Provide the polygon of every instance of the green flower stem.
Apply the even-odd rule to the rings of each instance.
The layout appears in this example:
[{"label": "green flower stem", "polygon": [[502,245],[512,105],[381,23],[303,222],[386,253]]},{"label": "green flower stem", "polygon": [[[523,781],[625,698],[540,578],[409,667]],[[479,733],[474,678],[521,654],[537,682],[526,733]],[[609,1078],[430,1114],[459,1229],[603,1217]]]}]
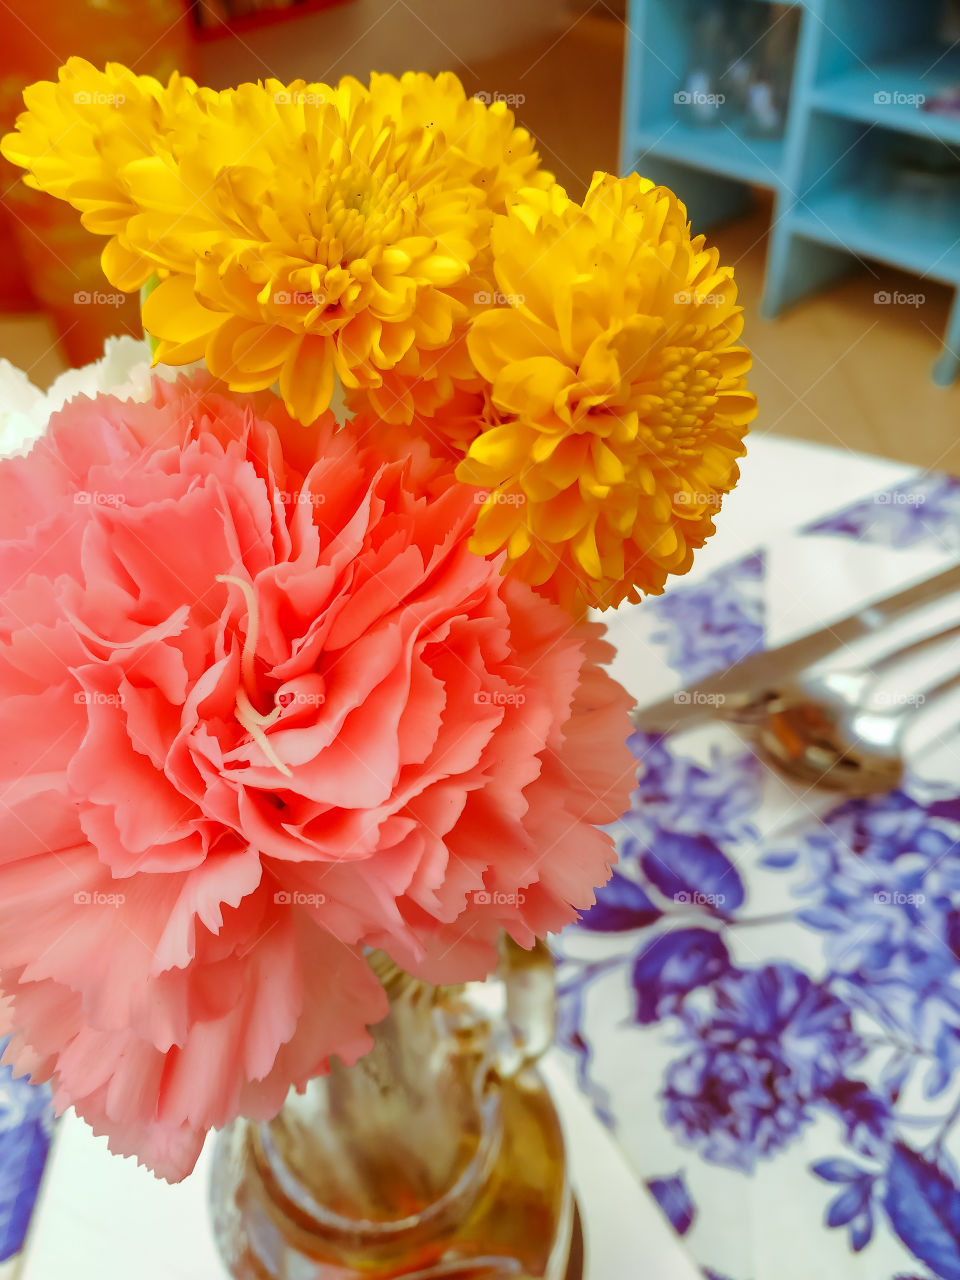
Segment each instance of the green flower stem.
[{"label": "green flower stem", "polygon": [[[147,299],[160,282],[159,277],[154,273],[140,289],[140,301],[141,315]],[[152,357],[156,355],[157,348],[159,344],[158,340],[144,330],[145,334],[149,343]]]}]

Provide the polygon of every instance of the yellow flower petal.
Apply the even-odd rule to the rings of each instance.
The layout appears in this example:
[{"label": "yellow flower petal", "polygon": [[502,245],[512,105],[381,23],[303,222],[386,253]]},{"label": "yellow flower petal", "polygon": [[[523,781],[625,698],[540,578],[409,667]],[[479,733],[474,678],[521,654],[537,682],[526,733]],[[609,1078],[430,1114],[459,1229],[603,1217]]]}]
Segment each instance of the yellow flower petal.
[{"label": "yellow flower petal", "polygon": [[155,337],[163,341],[187,345],[202,341],[221,323],[225,317],[209,310],[198,301],[192,280],[184,276],[174,276],[160,282],[143,305],[143,320],[145,328]]},{"label": "yellow flower petal", "polygon": [[559,357],[561,349],[550,329],[534,319],[526,320],[511,309],[498,307],[480,314],[473,323],[468,338],[469,351],[477,369],[488,381],[493,382],[499,370],[507,363],[535,357]]},{"label": "yellow flower petal", "polygon": [[142,287],[154,272],[153,265],[140,254],[129,249],[117,237],[108,241],[101,254],[101,263],[105,276],[118,289],[124,292],[133,292]]},{"label": "yellow flower petal", "polygon": [[587,525],[577,537],[573,539],[571,545],[575,559],[586,573],[593,579],[599,579],[603,577],[604,572],[596,541],[594,525],[592,523]]},{"label": "yellow flower petal", "polygon": [[505,475],[511,475],[522,467],[528,457],[527,442],[523,435],[509,426],[491,428],[478,437],[471,446],[468,455],[469,460],[481,467],[495,470]]},{"label": "yellow flower petal", "polygon": [[557,403],[565,389],[577,381],[576,374],[558,360],[548,357],[534,357],[507,364],[498,374],[493,385],[492,395],[495,404],[504,411],[511,413],[522,413],[533,420],[548,417],[556,411]]},{"label": "yellow flower petal", "polygon": [[279,388],[288,411],[302,422],[313,422],[330,403],[334,384],[334,372],[333,355],[331,348],[323,339],[308,337],[302,339],[296,352],[288,358],[280,374]]}]

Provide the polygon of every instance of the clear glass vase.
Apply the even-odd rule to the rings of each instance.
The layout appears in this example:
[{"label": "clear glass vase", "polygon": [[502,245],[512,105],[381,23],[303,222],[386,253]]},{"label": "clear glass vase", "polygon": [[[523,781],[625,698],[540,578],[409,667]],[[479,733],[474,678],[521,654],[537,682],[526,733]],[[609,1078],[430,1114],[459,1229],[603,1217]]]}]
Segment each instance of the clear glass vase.
[{"label": "clear glass vase", "polygon": [[374,1049],[350,1069],[335,1061],[329,1074],[312,1082],[303,1094],[292,1093],[279,1116],[267,1123],[236,1121],[218,1139],[211,1186],[214,1233],[234,1280],[383,1280],[401,1276],[416,1280],[562,1280],[569,1275],[575,1210],[567,1178],[562,1136],[556,1112],[534,1063],[552,1041],[554,1000],[552,960],[543,946],[528,953],[505,941],[498,975],[484,983],[435,988],[407,976],[381,955],[370,958],[390,996],[391,1013],[373,1029]]}]

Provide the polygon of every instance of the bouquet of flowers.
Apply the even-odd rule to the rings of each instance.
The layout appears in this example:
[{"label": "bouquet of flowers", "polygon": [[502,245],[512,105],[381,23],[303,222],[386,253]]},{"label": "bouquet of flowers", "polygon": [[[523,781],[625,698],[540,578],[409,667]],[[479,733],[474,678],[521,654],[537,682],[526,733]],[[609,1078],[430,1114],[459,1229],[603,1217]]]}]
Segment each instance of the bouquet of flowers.
[{"label": "bouquet of flowers", "polygon": [[599,828],[624,811],[634,777],[624,737],[629,698],[603,669],[612,654],[589,610],[637,600],[688,568],[736,474],[754,407],[732,272],[690,227],[682,203],[642,177],[597,174],[582,204],[558,186],[506,106],[468,98],[454,75],[372,75],[369,85],[266,82],[217,93],[176,75],[167,83],[75,59],[24,94],[27,109],[1,147],[32,185],[69,202],[104,243],[102,269],[116,290],[140,290],[157,376],[133,366],[114,374],[114,393],[77,394],[51,415],[35,403],[6,425],[0,476],[0,1030],[12,1033],[6,1056],[125,1152],[172,1180],[191,1171],[207,1131],[239,1115],[268,1118],[336,1056],[348,1064],[364,1054],[387,998],[366,957],[375,948],[426,981],[456,984],[490,972],[502,930],[524,947],[575,918],[610,874],[611,838]]}]

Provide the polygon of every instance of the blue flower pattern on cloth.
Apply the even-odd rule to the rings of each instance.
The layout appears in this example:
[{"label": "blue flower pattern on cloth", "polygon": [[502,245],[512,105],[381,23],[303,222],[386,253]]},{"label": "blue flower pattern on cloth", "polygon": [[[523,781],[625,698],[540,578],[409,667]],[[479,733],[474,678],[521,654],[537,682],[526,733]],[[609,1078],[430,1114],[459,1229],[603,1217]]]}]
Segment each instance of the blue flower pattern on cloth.
[{"label": "blue flower pattern on cloth", "polygon": [[[960,941],[960,796],[955,788],[908,778],[898,792],[861,799],[832,798],[787,829],[763,830],[763,796],[771,774],[731,729],[720,729],[720,742],[695,752],[668,738],[634,733],[629,741],[639,767],[634,803],[613,828],[621,861],[590,912],[557,942],[561,1044],[575,1059],[581,1084],[602,1117],[639,1156],[645,1184],[707,1275],[768,1280],[744,1255],[739,1273],[710,1251],[736,1208],[717,1197],[716,1172],[701,1180],[699,1169],[728,1170],[732,1192],[801,1151],[810,1132],[834,1150],[800,1166],[810,1189],[809,1236],[791,1246],[803,1254],[820,1230],[845,1245],[851,1259],[869,1248],[876,1280],[960,1279]],[[610,1083],[611,1062],[628,1054],[626,1035],[651,1037],[661,1067],[650,1093],[633,1092],[631,1108]],[[658,1125],[686,1165],[642,1166],[651,1124]],[[775,896],[777,909],[761,910]]]},{"label": "blue flower pattern on cloth", "polygon": [[681,1130],[688,1142],[698,1148],[705,1159],[752,1172],[758,1161],[770,1156],[790,1142],[816,1105],[838,1105],[833,1095],[866,1051],[853,1029],[850,1009],[803,973],[784,963],[745,971],[729,970],[696,995],[707,998],[686,1000],[681,1011],[687,1054],[671,1064],[663,1084],[664,1118],[668,1126]]},{"label": "blue flower pattern on cloth", "polygon": [[681,676],[686,683],[694,682],[732,665],[764,647],[764,585],[765,554],[757,552],[718,571],[702,583],[675,587],[666,594],[646,601],[644,605],[661,627],[650,638],[667,646],[666,660]]},{"label": "blue flower pattern on cloth", "polygon": [[[48,1086],[32,1086],[25,1078],[14,1078],[9,1067],[0,1065],[0,1262],[16,1255],[22,1246],[47,1157],[53,1126],[53,1111],[50,1092]],[[0,1040],[0,1053],[5,1047],[7,1040]]]},{"label": "blue flower pattern on cloth", "polygon": [[656,1200],[678,1234],[683,1235],[691,1228],[695,1215],[695,1208],[691,1200],[682,1175],[682,1173],[669,1178],[649,1180],[646,1185],[648,1190]]},{"label": "blue flower pattern on cloth", "polygon": [[806,534],[829,533],[855,537],[859,540],[890,548],[909,547],[927,543],[947,552],[960,553],[960,480],[942,473],[921,473],[916,479],[895,488],[880,491],[830,516],[813,522],[801,531]]}]

